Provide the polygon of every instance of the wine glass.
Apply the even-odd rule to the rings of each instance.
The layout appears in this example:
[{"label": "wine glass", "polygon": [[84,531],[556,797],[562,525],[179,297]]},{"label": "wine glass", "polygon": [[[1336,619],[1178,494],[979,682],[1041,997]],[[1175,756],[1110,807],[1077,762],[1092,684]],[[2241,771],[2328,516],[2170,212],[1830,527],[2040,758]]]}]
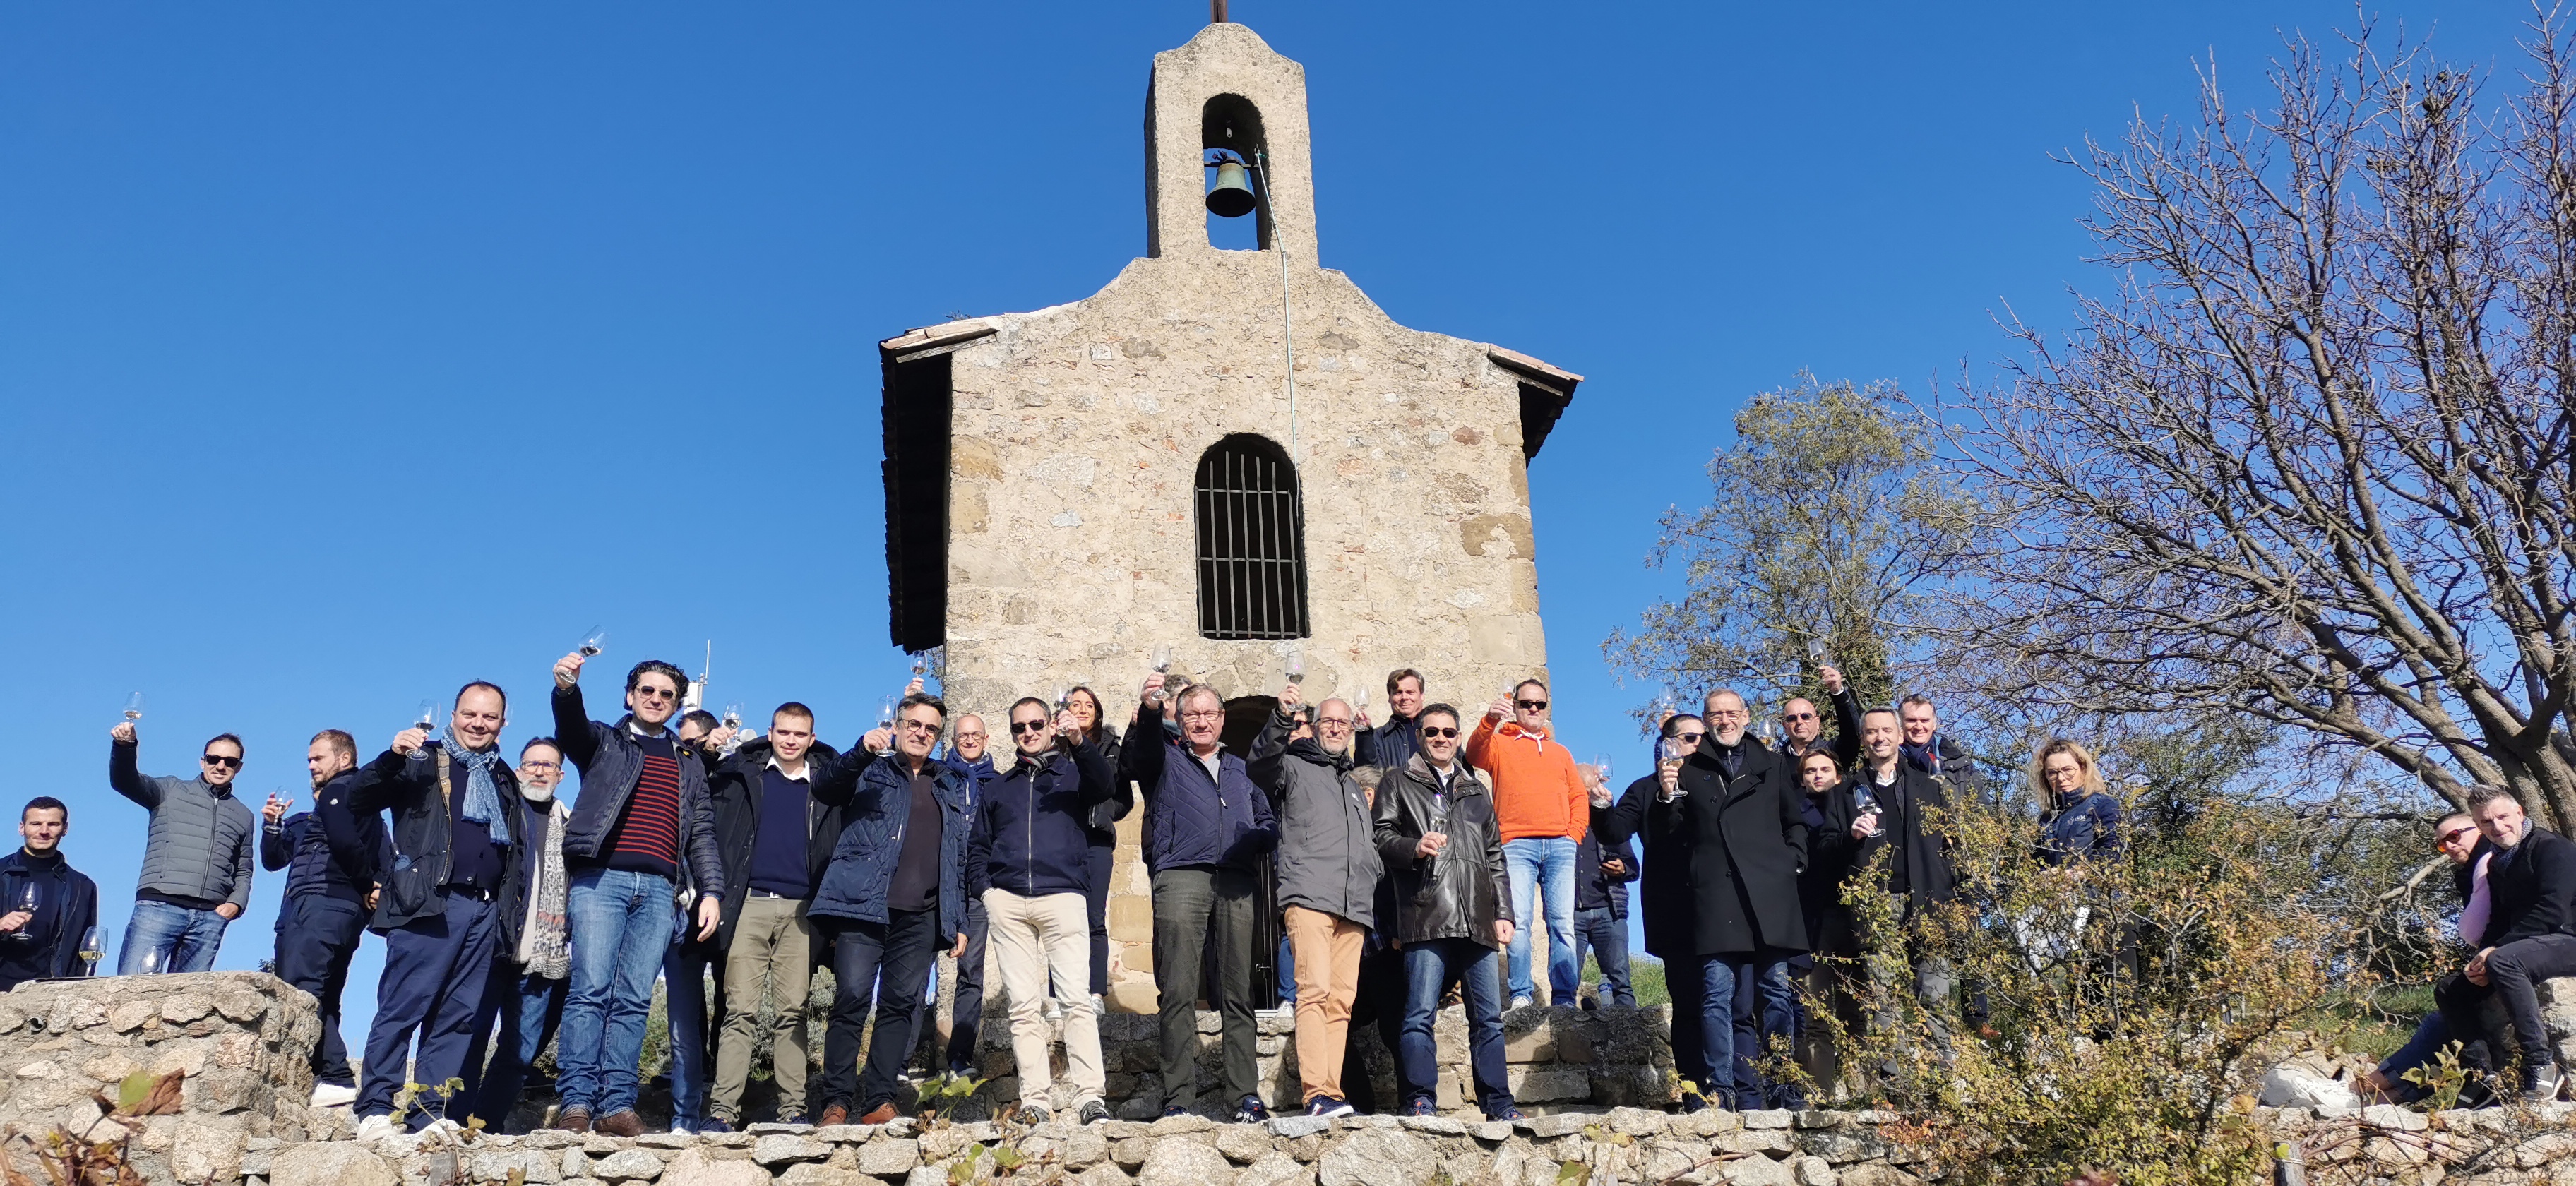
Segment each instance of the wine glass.
[{"label": "wine glass", "polygon": [[27,920],[17,931],[10,933],[9,938],[19,942],[30,942],[34,939],[35,917],[40,905],[38,891],[34,881],[30,879],[22,883],[9,908],[14,912],[21,912],[29,916]]},{"label": "wine glass", "polygon": [[1068,710],[1069,704],[1070,686],[1060,683],[1055,686],[1052,701],[1055,711],[1063,712]]},{"label": "wine glass", "polygon": [[894,753],[893,740],[893,732],[899,698],[894,696],[888,696],[881,699],[876,728],[887,732],[887,745],[880,755]]},{"label": "wine glass", "polygon": [[93,924],[85,930],[76,953],[84,963],[84,976],[95,976],[97,964],[103,956],[106,937],[102,928]]},{"label": "wine glass", "polygon": [[1365,686],[1356,692],[1356,709],[1364,715],[1369,707],[1370,699],[1369,691]]},{"label": "wine glass", "polygon": [[578,648],[578,653],[586,658],[600,654],[604,649],[609,633],[604,629],[594,625],[586,634]]},{"label": "wine glass", "polygon": [[1290,646],[1285,653],[1284,663],[1286,682],[1292,684],[1301,684],[1307,672],[1302,647]]},{"label": "wine glass", "polygon": [[1173,649],[1169,644],[1158,644],[1152,650],[1152,669],[1158,673],[1168,673],[1174,660]]},{"label": "wine glass", "polygon": [[140,957],[137,974],[144,975],[158,974],[163,971],[164,955],[160,948],[156,945],[147,947]]},{"label": "wine glass", "polygon": [[124,719],[128,722],[134,722],[139,720],[143,714],[144,706],[144,693],[137,691],[131,694],[126,701],[122,711]]},{"label": "wine glass", "polygon": [[1592,764],[1605,785],[1609,785],[1613,768],[1612,757],[1606,753],[1596,753],[1592,759]]},{"label": "wine glass", "polygon": [[739,729],[742,722],[742,706],[738,701],[726,705],[723,711],[722,718],[723,722],[727,727]]},{"label": "wine glass", "polygon": [[912,653],[910,660],[910,671],[913,679],[920,680],[925,678],[929,668],[929,657],[926,651]]},{"label": "wine glass", "polygon": [[1820,666],[1825,665],[1826,649],[1825,639],[1817,635],[1810,635],[1805,642],[1805,649],[1810,662]]}]

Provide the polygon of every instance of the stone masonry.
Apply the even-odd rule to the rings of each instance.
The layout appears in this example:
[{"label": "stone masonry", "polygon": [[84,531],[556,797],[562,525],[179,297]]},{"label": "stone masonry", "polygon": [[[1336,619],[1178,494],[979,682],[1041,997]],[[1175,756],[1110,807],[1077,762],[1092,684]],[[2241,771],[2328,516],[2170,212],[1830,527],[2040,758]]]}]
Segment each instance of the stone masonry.
[{"label": "stone masonry", "polygon": [[0,1125],[38,1134],[59,1126],[81,1133],[100,1117],[93,1092],[116,1096],[118,1083],[134,1073],[186,1072],[183,1115],[151,1117],[131,1145],[147,1175],[160,1182],[230,1182],[239,1177],[243,1152],[249,1140],[296,1141],[334,1129],[339,1118],[306,1107],[313,1084],[308,1060],[321,1031],[313,997],[267,974],[234,972],[29,982],[0,997]]},{"label": "stone masonry", "polygon": [[[1546,675],[1527,468],[1581,377],[1499,346],[1400,326],[1342,273],[1320,265],[1304,70],[1241,24],[1216,23],[1154,59],[1146,104],[1146,249],[1096,294],[1068,304],[924,327],[885,340],[888,525],[896,641],[910,650],[945,645],[944,693],[952,709],[1000,722],[1013,699],[1079,683],[1097,690],[1113,723],[1127,721],[1156,644],[1175,647],[1175,667],[1236,699],[1276,695],[1289,646],[1302,647],[1309,699],[1373,690],[1373,716],[1384,719],[1383,677],[1398,666],[1422,670],[1431,696],[1474,712],[1522,677]],[[1214,638],[1200,631],[1195,484],[1201,456],[1238,433],[1261,437],[1287,454],[1297,477],[1310,630],[1301,638]],[[1222,250],[1208,241],[1203,154],[1224,147],[1263,161],[1269,198],[1257,250]],[[1118,855],[1113,1008],[1132,1012],[1152,998],[1143,877],[1129,825]]]}]

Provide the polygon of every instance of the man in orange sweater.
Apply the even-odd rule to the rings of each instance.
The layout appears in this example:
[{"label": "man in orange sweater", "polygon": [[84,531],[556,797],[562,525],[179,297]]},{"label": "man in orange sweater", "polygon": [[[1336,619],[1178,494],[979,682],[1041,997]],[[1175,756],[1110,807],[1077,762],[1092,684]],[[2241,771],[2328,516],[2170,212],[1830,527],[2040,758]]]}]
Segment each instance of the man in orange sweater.
[{"label": "man in orange sweater", "polygon": [[1529,962],[1535,894],[1543,894],[1549,945],[1549,983],[1552,1003],[1571,1005],[1576,998],[1579,973],[1573,931],[1575,864],[1578,846],[1589,825],[1588,794],[1570,751],[1550,737],[1550,693],[1544,684],[1534,679],[1517,684],[1511,697],[1494,701],[1466,747],[1469,762],[1490,777],[1511,890],[1514,927],[1508,961],[1512,1008],[1533,1003],[1535,991]]}]

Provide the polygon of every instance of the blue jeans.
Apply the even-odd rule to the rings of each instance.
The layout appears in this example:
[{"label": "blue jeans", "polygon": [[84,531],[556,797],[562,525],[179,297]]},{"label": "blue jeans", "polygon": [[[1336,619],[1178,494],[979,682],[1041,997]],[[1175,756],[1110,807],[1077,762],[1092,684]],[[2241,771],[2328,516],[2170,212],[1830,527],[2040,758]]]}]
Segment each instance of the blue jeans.
[{"label": "blue jeans", "polygon": [[567,885],[571,972],[558,1043],[558,1092],[563,1113],[579,1109],[599,1118],[634,1108],[652,988],[669,943],[674,886],[670,879],[637,871],[593,868],[575,872]]},{"label": "blue jeans", "polygon": [[1440,998],[1450,982],[1461,982],[1469,1033],[1471,1064],[1482,1111],[1490,1118],[1510,1109],[1514,1103],[1506,1076],[1500,994],[1494,950],[1472,940],[1453,938],[1406,944],[1401,950],[1406,978],[1405,1014],[1399,1053],[1400,1077],[1415,1100],[1429,1099],[1438,1079],[1437,1050],[1434,1029]]},{"label": "blue jeans", "polygon": [[1627,923],[1607,907],[1576,911],[1575,926],[1577,939],[1576,956],[1578,967],[1587,948],[1598,961],[1601,971],[1600,999],[1604,1005],[1632,1008],[1637,1004],[1630,979]]},{"label": "blue jeans", "polygon": [[[438,909],[386,933],[377,1010],[366,1041],[361,1085],[352,1112],[360,1118],[391,1113],[407,1070],[412,1081],[433,1088],[459,1076],[467,1059],[497,937],[499,908],[492,902],[460,893],[442,891]],[[462,1113],[471,1102],[428,1090],[419,1094],[407,1119],[415,1130],[443,1116],[451,1103]]]},{"label": "blue jeans", "polygon": [[[675,1126],[684,1122],[696,1125],[706,1121],[713,1053],[711,1037],[720,1030],[723,1010],[722,981],[724,961],[711,939],[703,943],[694,940],[694,921],[674,913],[673,938],[663,966],[669,1034],[670,1070]],[[714,988],[709,990],[707,973],[711,966],[716,972]]]},{"label": "blue jeans", "polygon": [[1533,892],[1543,896],[1550,947],[1548,965],[1552,1004],[1573,1005],[1581,966],[1576,956],[1573,921],[1574,871],[1577,842],[1563,837],[1526,837],[1505,842],[1503,846],[1511,893],[1515,931],[1509,950],[1511,998],[1536,997],[1530,964],[1533,922]]},{"label": "blue jeans", "polygon": [[[523,973],[519,964],[503,953],[496,953],[484,991],[464,1074],[465,1085],[459,1097],[473,1102],[471,1115],[484,1121],[486,1133],[501,1133],[524,1088],[527,1073],[547,1041],[554,1037],[564,1010],[567,982]],[[492,1053],[488,1066],[483,1059],[488,1039]]]},{"label": "blue jeans", "polygon": [[1749,977],[1739,979],[1736,997],[1738,1008],[1735,1030],[1736,1078],[1738,1100],[1750,1098],[1759,1102],[1744,1106],[1805,1110],[1805,1096],[1794,1084],[1769,1082],[1758,1070],[1754,1060],[1769,1054],[1776,1044],[1784,1053],[1794,1051],[1800,1002],[1788,961],[1775,959],[1748,965]]},{"label": "blue jeans", "polygon": [[152,970],[160,972],[210,972],[228,921],[211,909],[196,909],[148,899],[137,899],[119,959],[118,975],[142,973],[147,952],[157,960]]},{"label": "blue jeans", "polygon": [[1748,960],[1744,955],[1728,954],[1709,956],[1682,956],[1666,959],[1667,982],[1672,1002],[1671,1041],[1677,1075],[1721,1108],[1735,1100],[1735,998],[1740,974]]},{"label": "blue jeans", "polygon": [[[952,1035],[945,1049],[944,1064],[948,1070],[974,1075],[984,996],[982,969],[985,962],[990,922],[980,896],[968,895],[965,932],[968,938],[966,950],[955,962],[956,987],[953,1004]],[[934,994],[926,991],[913,1015],[913,1030],[916,1035],[931,1033],[934,1020],[929,1014],[935,1003]]]}]

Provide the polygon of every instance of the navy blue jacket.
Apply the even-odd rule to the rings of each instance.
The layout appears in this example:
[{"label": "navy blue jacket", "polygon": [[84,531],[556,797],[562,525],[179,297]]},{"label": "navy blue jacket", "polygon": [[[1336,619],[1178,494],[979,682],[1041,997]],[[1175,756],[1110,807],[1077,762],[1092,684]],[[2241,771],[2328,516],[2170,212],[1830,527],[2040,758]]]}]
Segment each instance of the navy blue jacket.
[{"label": "navy blue jacket", "polygon": [[1162,706],[1149,702],[1141,705],[1122,751],[1128,777],[1145,791],[1144,855],[1149,872],[1196,866],[1217,866],[1254,872],[1256,859],[1276,846],[1279,832],[1267,797],[1254,783],[1242,758],[1221,752],[1219,774],[1214,780],[1184,742],[1164,734]]},{"label": "navy blue jacket", "polygon": [[2067,804],[2045,821],[2035,856],[2045,864],[2059,865],[2100,856],[2115,856],[2125,848],[2122,833],[2123,811],[2117,799],[2106,793],[2096,791]]},{"label": "navy blue jacket", "polygon": [[1011,771],[987,789],[974,808],[967,859],[966,891],[973,897],[994,886],[1023,897],[1088,892],[1090,839],[1085,822],[1092,807],[1111,798],[1114,774],[1100,748],[1083,743],[1068,750],[1056,747],[1034,761],[1023,755]]},{"label": "navy blue jacket", "polygon": [[[772,743],[765,738],[750,741],[716,765],[708,777],[716,831],[728,883],[738,891],[725,896],[715,949],[728,952],[750,882],[750,866],[760,829],[766,790],[764,777],[775,755]],[[812,793],[822,764],[837,757],[837,751],[818,740],[808,749],[807,860],[809,878],[817,884],[828,865],[845,820],[840,808]]]},{"label": "navy blue jacket", "polygon": [[[377,878],[377,856],[385,842],[381,817],[372,813],[358,819],[352,847],[345,851],[334,847],[315,810],[290,814],[273,827],[262,824],[261,865],[271,872],[287,868],[286,898],[318,893],[361,905]],[[358,785],[360,771],[353,769],[332,778],[314,793],[317,807],[342,805]]]},{"label": "navy blue jacket", "polygon": [[[631,715],[612,725],[588,719],[580,685],[554,688],[552,702],[556,738],[565,756],[580,772],[580,791],[565,831],[564,850],[567,862],[576,865],[599,858],[609,835],[619,821],[642,773],[643,753],[627,730]],[[726,898],[723,866],[707,785],[707,770],[694,745],[681,742],[671,733],[681,781],[679,865],[700,896]]]},{"label": "navy blue jacket", "polygon": [[[809,918],[884,923],[888,920],[887,898],[910,816],[910,775],[899,753],[877,756],[858,745],[830,758],[808,757],[815,770],[811,793],[820,803],[843,808],[845,823],[808,909]],[[939,891],[940,936],[952,937],[965,931],[965,865],[971,823],[965,779],[952,767],[934,759],[924,762],[941,809],[942,826]]]},{"label": "navy blue jacket", "polygon": [[[1639,862],[1631,844],[1625,840],[1605,850],[1596,833],[1588,829],[1575,857],[1575,908],[1580,909],[1611,909],[1614,917],[1623,920],[1630,914],[1627,884],[1640,876]],[[1617,859],[1624,863],[1625,873],[1614,877],[1602,868],[1602,860]]]}]

